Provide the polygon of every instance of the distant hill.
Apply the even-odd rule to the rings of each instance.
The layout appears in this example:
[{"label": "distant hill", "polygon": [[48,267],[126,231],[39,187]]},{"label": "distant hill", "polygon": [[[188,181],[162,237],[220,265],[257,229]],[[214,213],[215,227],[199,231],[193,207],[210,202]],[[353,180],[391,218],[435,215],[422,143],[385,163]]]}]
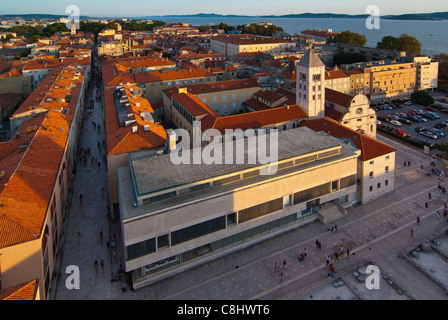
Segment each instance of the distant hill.
[{"label": "distant hill", "polygon": [[[245,18],[327,18],[325,19],[336,18],[365,19],[370,15],[366,14],[353,15],[345,14],[323,13],[305,13],[281,15],[224,15],[212,13],[200,13],[198,14],[176,15],[148,16],[132,17],[124,17],[122,18],[143,19],[148,19],[168,17],[175,17],[180,18],[184,17],[211,18],[217,18],[221,17],[230,18],[234,17]],[[435,12],[433,13],[417,13],[413,14],[387,15],[381,16],[382,19],[405,20],[448,20],[448,12]],[[42,19],[52,19],[59,20],[60,18],[67,17],[67,15],[41,14],[0,14],[0,17],[11,18],[33,19],[37,20]],[[93,18],[97,19],[102,17],[97,17],[81,16],[80,19],[86,19]]]},{"label": "distant hill", "polygon": [[385,19],[402,20],[447,20],[448,18],[448,12],[438,12],[434,13],[430,13],[412,14],[408,14],[396,15],[382,17]]}]

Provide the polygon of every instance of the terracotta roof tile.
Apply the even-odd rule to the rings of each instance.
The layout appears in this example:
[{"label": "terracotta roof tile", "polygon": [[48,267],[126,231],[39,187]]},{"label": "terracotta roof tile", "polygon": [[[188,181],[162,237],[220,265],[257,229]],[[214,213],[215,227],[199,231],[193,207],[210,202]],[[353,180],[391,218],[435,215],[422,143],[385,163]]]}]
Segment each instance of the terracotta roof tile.
[{"label": "terracotta roof tile", "polygon": [[7,288],[0,290],[0,300],[34,300],[36,297],[39,281],[36,279],[29,281]]},{"label": "terracotta roof tile", "polygon": [[355,131],[329,118],[318,119],[308,120],[300,122],[300,126],[305,126],[317,131],[323,131],[337,138],[349,139],[361,152],[361,159],[364,161],[370,160],[396,151],[397,150],[377,140]]},{"label": "terracotta roof tile", "polygon": [[331,102],[332,102],[345,107],[349,107],[350,104],[353,97],[350,95],[345,94],[341,92],[337,91],[327,88],[325,88],[325,100]]},{"label": "terracotta roof tile", "polygon": [[[139,112],[148,112],[153,114],[154,112],[147,99],[139,97],[134,98],[129,90],[142,90],[137,87],[124,85],[130,104],[127,112],[132,115],[136,121],[132,124],[128,126],[120,125],[115,107],[115,103],[114,92],[116,88],[106,89],[104,94],[105,100],[105,111],[106,116],[105,120],[106,140],[108,155],[112,155],[125,153],[164,146],[166,142],[166,130],[160,125],[155,123],[151,123],[142,119]],[[132,127],[137,125],[137,133],[132,133]],[[147,125],[149,130],[145,131],[144,126]],[[139,107],[136,106],[139,102]]]}]

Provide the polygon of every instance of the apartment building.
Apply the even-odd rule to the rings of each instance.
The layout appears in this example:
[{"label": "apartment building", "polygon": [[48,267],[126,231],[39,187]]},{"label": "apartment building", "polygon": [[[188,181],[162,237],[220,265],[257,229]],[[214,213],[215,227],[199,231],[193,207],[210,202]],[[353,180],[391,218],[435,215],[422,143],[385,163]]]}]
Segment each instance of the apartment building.
[{"label": "apartment building", "polygon": [[437,61],[433,61],[430,57],[423,56],[419,57],[414,57],[414,64],[416,68],[416,74],[417,78],[416,85],[416,90],[421,90],[434,89],[438,87],[438,70],[439,64]]},{"label": "apartment building", "polygon": [[[339,204],[347,205],[357,200],[356,178],[357,172],[357,159],[361,153],[356,148],[324,133],[320,133],[304,127],[278,132],[278,159],[268,164],[255,163],[249,165],[247,160],[251,151],[249,139],[238,139],[229,143],[244,154],[245,163],[225,165],[217,163],[207,164],[173,164],[170,154],[148,158],[131,158],[128,167],[118,169],[121,222],[123,237],[124,267],[127,272],[132,272],[132,282],[135,290],[141,287],[231,252],[317,219],[324,211],[334,209]],[[275,166],[276,172],[270,171]]]},{"label": "apartment building", "polygon": [[[202,145],[204,146],[214,139],[220,139],[222,142],[228,134],[226,130],[267,129],[286,130],[296,128],[300,120],[306,117],[306,113],[297,105],[291,105],[274,108],[268,108],[254,112],[242,113],[226,116],[221,115],[212,108],[193,95],[184,88],[180,88],[178,93],[171,94],[167,110],[169,114],[169,118],[174,124],[178,128],[187,130],[191,141],[190,147],[194,147],[193,141],[193,137],[199,133],[202,140]],[[196,127],[200,121],[200,128]]]},{"label": "apartment building", "polygon": [[241,34],[237,35],[220,35],[210,38],[210,49],[214,52],[222,54],[229,57],[242,53],[259,52],[276,55],[279,54],[283,54],[287,49],[296,47],[296,42],[288,39],[268,37],[258,37],[246,34]]},{"label": "apartment building", "polygon": [[350,77],[350,92],[347,93],[351,95],[363,94],[368,95],[370,94],[370,90],[368,74],[367,74],[355,69],[356,70],[345,70],[345,73],[349,75]]},{"label": "apartment building", "polygon": [[[251,98],[255,92],[259,91],[261,88],[260,84],[254,79],[240,79],[236,80],[222,81],[191,85],[185,87],[188,92],[200,100],[218,113],[224,116],[245,112],[245,101]],[[163,90],[163,98],[165,109],[165,117],[169,119],[170,115],[169,109],[171,94],[179,92],[179,87],[172,88]]]},{"label": "apartment building", "polygon": [[346,94],[350,94],[351,92],[351,76],[342,70],[335,68],[335,70],[327,71],[325,73],[325,87],[333,90],[341,92]]}]

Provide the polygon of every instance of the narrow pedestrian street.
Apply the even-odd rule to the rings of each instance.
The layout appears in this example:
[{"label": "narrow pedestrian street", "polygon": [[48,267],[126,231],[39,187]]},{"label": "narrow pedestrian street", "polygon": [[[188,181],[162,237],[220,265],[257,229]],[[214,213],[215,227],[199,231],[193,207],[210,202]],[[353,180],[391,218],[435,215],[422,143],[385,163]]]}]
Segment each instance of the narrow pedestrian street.
[{"label": "narrow pedestrian street", "polygon": [[[72,188],[72,192],[68,199],[66,216],[64,222],[65,234],[61,235],[61,250],[57,258],[56,269],[59,265],[58,276],[53,278],[51,299],[96,299],[99,295],[113,300],[112,294],[116,291],[111,286],[121,286],[121,281],[110,281],[117,278],[117,272],[120,267],[121,247],[118,243],[120,234],[117,217],[112,221],[108,211],[107,182],[107,152],[105,136],[104,111],[101,83],[99,77],[98,69],[92,71],[92,80],[87,92],[85,117],[82,132],[82,140]],[[80,287],[89,288],[89,290],[67,290],[65,280],[69,274],[64,270],[71,265],[79,267],[80,277]]]}]

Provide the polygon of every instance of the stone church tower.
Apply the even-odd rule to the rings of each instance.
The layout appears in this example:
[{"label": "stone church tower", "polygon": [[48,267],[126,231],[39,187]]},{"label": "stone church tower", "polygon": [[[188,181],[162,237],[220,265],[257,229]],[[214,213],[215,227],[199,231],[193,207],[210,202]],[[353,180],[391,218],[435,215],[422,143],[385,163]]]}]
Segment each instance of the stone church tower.
[{"label": "stone church tower", "polygon": [[297,78],[296,83],[296,103],[307,113],[308,119],[325,118],[325,66],[324,64],[311,47],[296,65],[297,70],[296,71]]}]

